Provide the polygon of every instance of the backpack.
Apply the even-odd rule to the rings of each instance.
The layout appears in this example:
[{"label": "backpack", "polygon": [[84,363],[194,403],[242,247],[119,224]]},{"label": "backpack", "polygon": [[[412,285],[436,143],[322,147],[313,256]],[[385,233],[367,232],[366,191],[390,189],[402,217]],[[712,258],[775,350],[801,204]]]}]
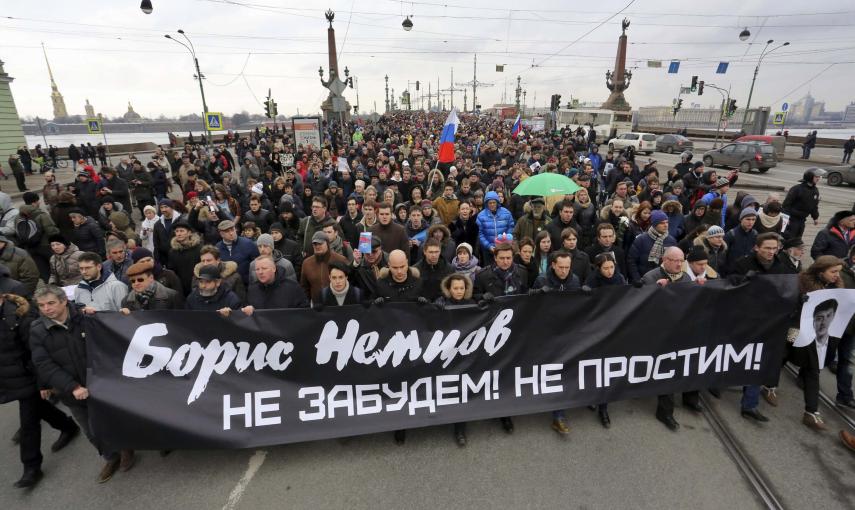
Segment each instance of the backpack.
[{"label": "backpack", "polygon": [[23,215],[19,215],[15,221],[15,229],[18,245],[23,248],[32,248],[39,245],[44,232],[39,224],[33,220]]}]

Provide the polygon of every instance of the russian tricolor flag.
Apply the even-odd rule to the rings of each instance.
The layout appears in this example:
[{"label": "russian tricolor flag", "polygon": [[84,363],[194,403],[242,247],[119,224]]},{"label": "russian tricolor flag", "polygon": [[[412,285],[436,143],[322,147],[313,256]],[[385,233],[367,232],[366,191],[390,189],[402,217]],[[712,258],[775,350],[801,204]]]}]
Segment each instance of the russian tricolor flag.
[{"label": "russian tricolor flag", "polygon": [[438,159],[438,163],[448,163],[455,161],[455,136],[459,121],[457,115],[456,109],[452,109],[446,120],[441,134],[440,141]]},{"label": "russian tricolor flag", "polygon": [[521,130],[521,117],[519,113],[513,125],[512,130],[512,136],[515,140],[517,138]]}]

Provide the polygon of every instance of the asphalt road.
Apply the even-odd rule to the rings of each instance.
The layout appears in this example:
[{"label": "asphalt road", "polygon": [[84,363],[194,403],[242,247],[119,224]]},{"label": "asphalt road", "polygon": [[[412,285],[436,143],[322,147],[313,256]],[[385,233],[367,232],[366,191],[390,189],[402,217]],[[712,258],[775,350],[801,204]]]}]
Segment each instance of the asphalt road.
[{"label": "asphalt road", "polygon": [[[10,440],[17,427],[17,405],[0,405],[0,508],[128,508],[292,508],[296,509],[381,508],[433,509],[438,508],[760,508],[764,507],[704,418],[678,407],[676,417],[683,427],[672,433],[654,419],[655,398],[617,402],[611,405],[612,429],[602,429],[595,413],[582,408],[569,411],[571,434],[564,439],[551,431],[549,414],[517,417],[515,434],[506,435],[495,420],[470,424],[468,447],[460,448],[454,444],[450,425],[410,431],[406,445],[396,446],[388,433],[251,450],[227,451],[176,451],[164,459],[155,452],[140,452],[137,466],[100,486],[94,481],[102,464],[92,447],[81,437],[56,455],[48,452],[57,432],[45,427],[43,441],[45,479],[31,493],[11,488],[21,471],[17,449]],[[821,407],[830,431],[816,434],[801,424],[802,396],[787,373],[781,374],[781,405],[775,409],[761,402],[761,409],[772,421],[759,425],[739,417],[739,388],[728,389],[721,400],[710,399],[759,471],[766,477],[785,508],[855,508],[855,455],[840,444],[836,432],[846,425],[830,411]],[[797,182],[807,165],[786,161],[766,174],[741,174],[738,187],[770,185],[789,186]],[[820,184],[822,218],[853,204],[855,192],[848,188],[834,188]],[[826,371],[822,379],[823,390],[834,398],[834,377]],[[676,162],[676,156],[655,154],[663,169]],[[746,188],[763,201],[767,191]],[[808,226],[806,242],[810,243],[817,228]]]}]

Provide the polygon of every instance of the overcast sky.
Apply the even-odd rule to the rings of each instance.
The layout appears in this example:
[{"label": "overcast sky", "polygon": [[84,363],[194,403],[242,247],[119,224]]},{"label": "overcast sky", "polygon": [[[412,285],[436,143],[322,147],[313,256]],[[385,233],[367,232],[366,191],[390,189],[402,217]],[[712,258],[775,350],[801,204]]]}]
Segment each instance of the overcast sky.
[{"label": "overcast sky", "polygon": [[[162,36],[181,27],[193,40],[205,79],[207,101],[210,111],[264,113],[261,104],[270,87],[283,115],[316,112],[328,92],[319,83],[318,66],[328,72],[325,9],[334,8],[340,72],[346,65],[357,78],[361,111],[384,109],[384,74],[399,96],[409,81],[448,89],[452,67],[455,82],[464,83],[473,79],[473,55],[478,52],[478,80],[495,85],[477,90],[483,107],[500,102],[504,92],[512,103],[517,75],[521,76],[527,104],[548,105],[551,94],[562,93],[562,100],[604,101],[609,94],[604,84],[605,71],[613,68],[621,18],[630,18],[628,60],[634,78],[625,96],[633,107],[670,104],[681,83],[687,85],[693,76],[731,90],[741,108],[747,100],[753,69],[768,39],[775,39],[769,50],[788,40],[792,43],[764,57],[751,103],[779,108],[782,101],[794,102],[809,91],[830,110],[840,110],[855,98],[852,86],[855,76],[855,4],[850,0],[821,0],[805,3],[764,0],[722,0],[702,3],[679,0],[603,0],[592,2],[491,0],[357,1],[209,0],[152,0],[154,12],[148,16],[139,11],[140,0],[35,1],[3,2],[0,23],[0,57],[15,80],[11,86],[20,115],[52,117],[49,80],[40,42],[46,45],[53,72],[70,114],[83,114],[86,99],[108,117],[126,112],[128,100],[142,116],[175,115],[201,111],[201,102],[188,51]],[[703,96],[684,98],[684,106],[718,104],[720,96],[709,88]],[[681,60],[680,74],[666,74],[669,60]],[[731,62],[727,75],[714,74],[719,61]],[[415,28],[405,33],[400,23],[410,14]],[[737,35],[747,26],[752,36],[742,43]],[[647,60],[662,60],[662,69],[647,68]],[[350,104],[356,104],[356,89],[345,92]],[[455,92],[455,105],[462,106],[463,92]],[[496,64],[505,64],[505,72],[496,72]]]}]

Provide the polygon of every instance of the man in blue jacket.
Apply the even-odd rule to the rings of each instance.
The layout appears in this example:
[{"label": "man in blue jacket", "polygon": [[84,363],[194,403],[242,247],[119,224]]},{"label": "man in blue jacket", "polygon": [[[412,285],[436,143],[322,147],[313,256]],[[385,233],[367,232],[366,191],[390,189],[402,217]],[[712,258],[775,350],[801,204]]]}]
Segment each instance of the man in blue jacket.
[{"label": "man in blue jacket", "polygon": [[651,214],[650,225],[647,231],[638,235],[633,242],[627,255],[627,263],[630,279],[633,283],[641,280],[642,276],[649,271],[658,267],[666,248],[677,245],[676,241],[668,232],[668,216],[660,210],[656,210]]},{"label": "man in blue jacket", "polygon": [[249,239],[237,235],[234,222],[230,220],[223,220],[218,225],[219,234],[223,240],[216,244],[221,256],[221,262],[232,261],[238,264],[238,272],[244,282],[249,282],[249,267],[251,262],[259,256],[259,252],[255,243]]},{"label": "man in blue jacket", "polygon": [[512,234],[515,224],[513,217],[509,210],[500,205],[498,194],[493,191],[489,191],[485,197],[485,208],[477,215],[477,222],[479,233],[479,241],[481,245],[485,266],[493,262],[493,252],[497,237],[502,234]]}]

